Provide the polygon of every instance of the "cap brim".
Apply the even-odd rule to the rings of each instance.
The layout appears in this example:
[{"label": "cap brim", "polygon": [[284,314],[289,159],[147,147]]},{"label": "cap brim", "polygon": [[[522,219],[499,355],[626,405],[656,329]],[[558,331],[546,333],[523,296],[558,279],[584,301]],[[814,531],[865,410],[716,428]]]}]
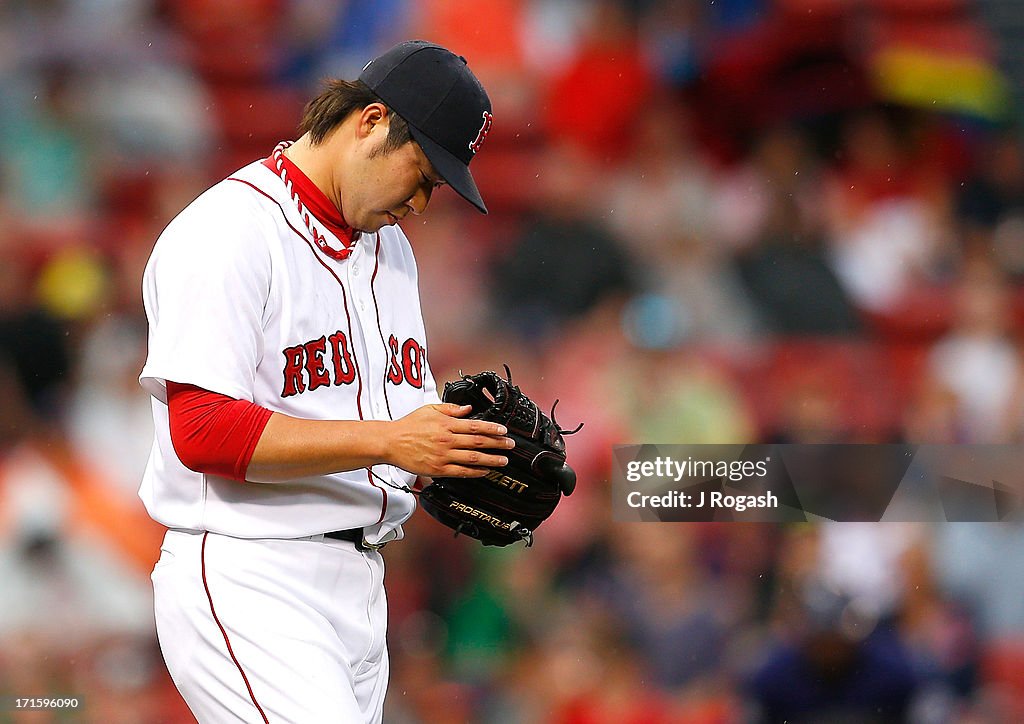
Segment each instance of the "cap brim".
[{"label": "cap brim", "polygon": [[439,176],[457,193],[473,205],[484,215],[488,212],[475,182],[469,170],[469,167],[441,146],[433,141],[409,123],[410,132],[413,138],[419,145]]}]

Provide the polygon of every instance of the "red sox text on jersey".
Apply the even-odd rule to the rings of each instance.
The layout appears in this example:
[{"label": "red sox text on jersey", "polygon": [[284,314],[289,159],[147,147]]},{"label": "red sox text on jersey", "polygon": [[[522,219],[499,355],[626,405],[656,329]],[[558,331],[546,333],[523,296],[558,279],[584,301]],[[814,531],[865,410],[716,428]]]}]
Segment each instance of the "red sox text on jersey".
[{"label": "red sox text on jersey", "polygon": [[[337,386],[351,384],[356,380],[356,372],[347,338],[343,331],[339,330],[329,335],[325,335],[298,345],[287,347],[282,352],[284,357],[282,397],[289,397],[332,384]],[[388,342],[391,355],[387,375],[387,381],[396,386],[404,382],[419,390],[423,385],[423,360],[425,356],[425,347],[412,337],[400,344],[395,336],[391,335]]]}]

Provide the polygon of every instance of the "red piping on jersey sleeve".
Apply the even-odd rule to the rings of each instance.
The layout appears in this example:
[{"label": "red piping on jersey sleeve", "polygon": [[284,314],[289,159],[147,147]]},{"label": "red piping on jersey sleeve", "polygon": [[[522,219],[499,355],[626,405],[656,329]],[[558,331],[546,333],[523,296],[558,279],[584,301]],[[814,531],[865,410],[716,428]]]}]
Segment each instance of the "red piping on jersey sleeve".
[{"label": "red piping on jersey sleeve", "polygon": [[247,468],[261,435],[273,412],[252,402],[232,398],[191,385],[167,381],[167,392],[171,441],[177,455],[184,465],[194,471],[244,481]]}]

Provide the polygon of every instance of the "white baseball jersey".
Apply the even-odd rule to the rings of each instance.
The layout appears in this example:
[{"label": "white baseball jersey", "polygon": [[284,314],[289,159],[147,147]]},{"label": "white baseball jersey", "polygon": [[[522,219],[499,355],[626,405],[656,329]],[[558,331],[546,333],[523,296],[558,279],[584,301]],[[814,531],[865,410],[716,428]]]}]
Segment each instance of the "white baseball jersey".
[{"label": "white baseball jersey", "polygon": [[[401,525],[414,511],[414,495],[387,486],[365,469],[275,483],[243,482],[191,471],[180,462],[170,442],[165,381],[190,384],[303,419],[394,420],[425,404],[440,401],[428,365],[415,262],[409,242],[398,225],[358,236],[347,259],[335,259],[320,246],[341,249],[343,244],[326,229],[311,232],[283,180],[260,162],[254,162],[202,194],[168,225],[157,242],[144,274],[144,303],[149,322],[149,355],[139,381],[152,396],[156,438],[139,494],[152,517],[169,528],[210,531],[241,538],[296,538],[341,529],[364,528],[370,544],[402,537]],[[381,464],[372,472],[397,486],[412,484],[415,475]]]}]

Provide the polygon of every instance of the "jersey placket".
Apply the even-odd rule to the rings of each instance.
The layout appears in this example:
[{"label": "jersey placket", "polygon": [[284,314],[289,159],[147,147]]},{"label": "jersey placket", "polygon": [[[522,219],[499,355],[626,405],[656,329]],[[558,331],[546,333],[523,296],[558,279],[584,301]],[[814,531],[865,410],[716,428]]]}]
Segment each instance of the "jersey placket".
[{"label": "jersey placket", "polygon": [[374,266],[372,252],[373,238],[368,235],[355,243],[349,260],[340,263],[346,284],[351,293],[353,307],[351,311],[358,323],[352,326],[358,327],[359,340],[353,342],[363,374],[363,393],[367,406],[363,408],[364,417],[375,419],[389,419],[378,383],[383,377],[387,368],[388,360],[378,342],[377,312],[372,293],[371,282]]}]

